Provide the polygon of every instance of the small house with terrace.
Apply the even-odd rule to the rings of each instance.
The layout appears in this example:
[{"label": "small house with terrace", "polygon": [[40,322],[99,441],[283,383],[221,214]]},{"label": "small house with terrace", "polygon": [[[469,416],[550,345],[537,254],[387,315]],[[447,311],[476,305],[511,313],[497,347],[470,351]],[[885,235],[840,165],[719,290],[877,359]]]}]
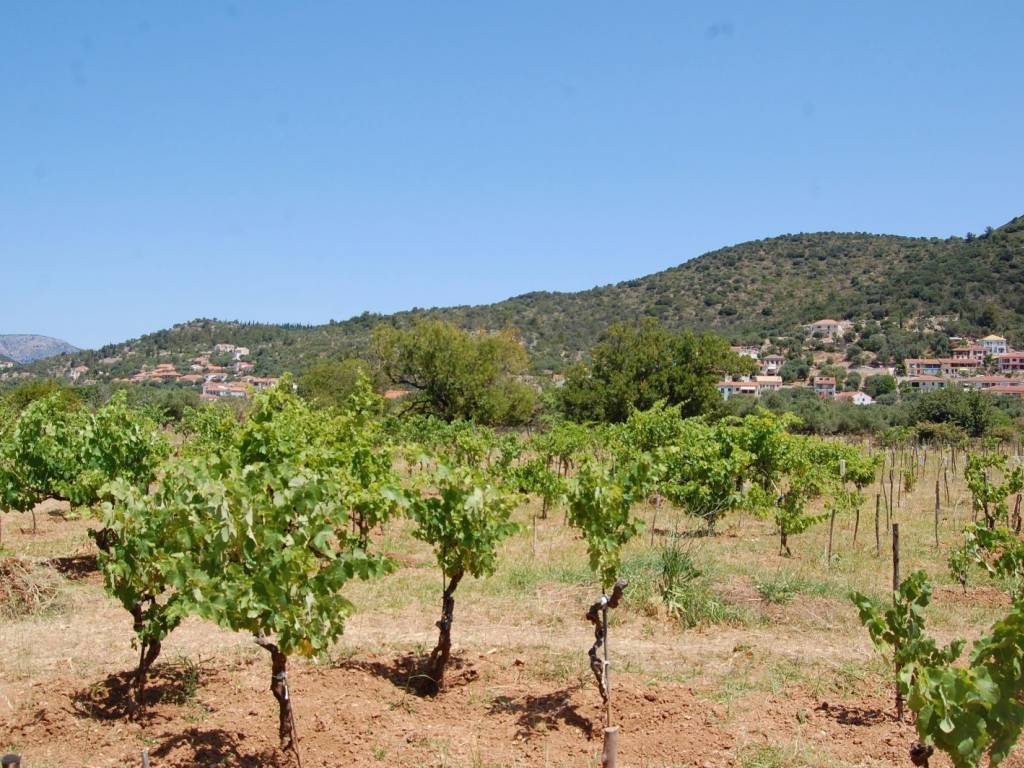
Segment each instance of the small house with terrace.
[{"label": "small house with terrace", "polygon": [[935,358],[905,358],[904,363],[908,376],[918,376],[925,375],[938,376],[943,372],[941,360]]},{"label": "small house with terrace", "polygon": [[758,361],[761,372],[766,375],[774,375],[778,374],[785,362],[785,357],[775,354],[770,354],[762,357]]},{"label": "small house with terrace", "polygon": [[1000,372],[1007,373],[1024,371],[1024,352],[1015,352],[1008,352],[996,355],[995,359]]},{"label": "small house with terrace", "polygon": [[245,398],[249,396],[250,388],[246,384],[238,382],[222,383],[206,381],[202,388],[201,399],[208,401],[215,401],[225,398]]},{"label": "small house with terrace", "polygon": [[1013,397],[1020,399],[1024,399],[1024,382],[1015,382],[1011,384],[999,385],[986,390],[992,394],[1003,395]]},{"label": "small house with terrace", "polygon": [[995,387],[1013,383],[1013,380],[1005,376],[997,375],[985,375],[966,378],[959,382],[964,389],[979,390],[986,390]]},{"label": "small house with terrace", "polygon": [[979,344],[973,344],[955,347],[951,351],[952,356],[957,359],[972,359],[980,362],[984,360],[986,352],[984,347]]},{"label": "small house with terrace", "polygon": [[810,324],[806,327],[808,335],[813,336],[819,336],[829,338],[841,338],[844,334],[844,325],[839,321],[826,318]]},{"label": "small house with terrace", "polygon": [[820,399],[833,399],[836,394],[836,381],[835,377],[817,376],[813,380],[813,385],[815,393]]},{"label": "small house with terrace", "polygon": [[946,380],[940,377],[931,375],[909,376],[903,382],[906,388],[913,391],[934,391],[946,388],[947,384]]}]

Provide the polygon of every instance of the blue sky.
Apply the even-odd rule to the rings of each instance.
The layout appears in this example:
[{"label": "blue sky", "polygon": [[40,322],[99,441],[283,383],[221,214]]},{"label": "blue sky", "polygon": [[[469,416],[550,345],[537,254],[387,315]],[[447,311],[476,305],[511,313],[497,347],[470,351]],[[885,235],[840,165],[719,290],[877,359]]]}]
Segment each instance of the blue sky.
[{"label": "blue sky", "polygon": [[3,5],[0,42],[0,333],[41,332],[87,347],[117,341],[195,317],[317,323],[362,312],[492,301],[536,289],[577,290],[658,271],[723,245],[791,231],[850,230],[943,236],[996,226],[1024,211],[1020,32],[1024,11],[1021,3],[623,2],[258,2],[92,3],[13,0]]}]

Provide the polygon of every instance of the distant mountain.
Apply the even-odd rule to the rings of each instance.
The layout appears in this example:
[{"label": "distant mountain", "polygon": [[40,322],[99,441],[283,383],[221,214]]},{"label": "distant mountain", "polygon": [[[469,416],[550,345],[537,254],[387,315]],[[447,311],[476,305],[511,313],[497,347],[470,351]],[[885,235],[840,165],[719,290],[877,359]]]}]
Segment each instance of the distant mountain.
[{"label": "distant mountain", "polygon": [[0,335],[0,357],[5,357],[23,364],[67,353],[76,353],[79,349],[65,341],[50,337],[38,335],[16,334]]},{"label": "distant mountain", "polygon": [[[387,316],[366,313],[346,321],[314,326],[283,325],[197,320],[128,341],[53,362],[61,366],[82,362],[98,375],[123,376],[160,361],[180,364],[222,342],[248,347],[259,374],[299,370],[317,358],[364,353],[372,328],[379,323],[405,325],[420,317],[438,317],[472,329],[517,328],[523,335],[537,368],[559,368],[588,351],[608,324],[652,316],[670,327],[717,331],[739,342],[799,333],[801,325],[823,318],[873,320],[911,328],[915,319],[930,318],[959,334],[999,332],[1017,346],[1024,346],[1024,219],[1021,215],[1002,227],[966,237],[922,238],[856,233],[791,234],[722,248],[656,274],[575,293],[534,292],[489,305],[410,310]],[[32,367],[41,373],[58,369],[47,360]]]}]

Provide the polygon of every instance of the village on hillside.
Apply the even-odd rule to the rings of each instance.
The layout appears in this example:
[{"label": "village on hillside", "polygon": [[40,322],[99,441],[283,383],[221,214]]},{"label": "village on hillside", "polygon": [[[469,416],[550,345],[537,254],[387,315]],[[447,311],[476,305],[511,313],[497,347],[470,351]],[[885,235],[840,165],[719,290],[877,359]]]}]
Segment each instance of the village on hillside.
[{"label": "village on hillside", "polygon": [[[249,348],[226,343],[218,343],[211,349],[191,359],[185,372],[173,363],[159,363],[151,367],[146,366],[129,377],[113,378],[113,382],[139,384],[177,384],[200,388],[200,398],[205,401],[216,401],[225,398],[247,398],[252,392],[272,387],[279,380],[275,377],[263,377],[252,375],[255,364],[247,359],[250,355]],[[76,365],[68,370],[67,376],[73,383],[91,383],[88,378],[89,368],[84,365]],[[220,358],[221,362],[211,362],[212,357]]]},{"label": "village on hillside", "polygon": [[[846,346],[844,340],[853,322],[822,319],[804,326],[806,338],[834,348],[834,352],[811,352],[814,363],[807,376],[786,381],[782,371],[788,360],[766,341],[762,346],[733,346],[731,351],[756,361],[759,373],[751,376],[737,376],[718,382],[718,389],[725,400],[741,395],[756,397],[779,390],[813,388],[814,394],[824,400],[844,401],[859,406],[873,405],[876,400],[859,386],[871,376],[890,376],[902,392],[933,391],[955,386],[1024,399],[1024,377],[1016,377],[1024,371],[1024,352],[1011,349],[1006,338],[993,334],[980,338],[950,337],[951,348],[948,357],[905,358],[901,366],[886,366],[878,364],[858,365],[841,358]],[[801,349],[810,351],[805,343]]]}]

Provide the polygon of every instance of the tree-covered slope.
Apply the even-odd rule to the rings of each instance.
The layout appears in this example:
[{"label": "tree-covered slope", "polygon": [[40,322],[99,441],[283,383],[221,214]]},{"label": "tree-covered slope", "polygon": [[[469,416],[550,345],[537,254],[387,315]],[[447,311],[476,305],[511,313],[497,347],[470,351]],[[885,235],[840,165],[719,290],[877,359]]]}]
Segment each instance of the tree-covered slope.
[{"label": "tree-covered slope", "polygon": [[815,319],[945,318],[952,329],[970,333],[997,331],[1024,345],[1024,217],[1018,217],[1004,226],[975,238],[916,238],[858,233],[823,233],[788,235],[722,248],[656,274],[575,293],[534,292],[489,305],[414,310],[387,316],[365,314],[347,321],[318,326],[289,326],[198,320],[92,353],[78,353],[70,357],[93,367],[124,373],[139,368],[140,363],[188,357],[221,341],[248,346],[262,373],[301,368],[316,357],[345,355],[364,351],[372,327],[379,322],[405,324],[420,316],[442,317],[465,327],[495,329],[513,325],[522,332],[538,367],[557,367],[589,349],[605,327],[614,322],[653,315],[670,328],[712,329],[737,340],[792,333]]}]

